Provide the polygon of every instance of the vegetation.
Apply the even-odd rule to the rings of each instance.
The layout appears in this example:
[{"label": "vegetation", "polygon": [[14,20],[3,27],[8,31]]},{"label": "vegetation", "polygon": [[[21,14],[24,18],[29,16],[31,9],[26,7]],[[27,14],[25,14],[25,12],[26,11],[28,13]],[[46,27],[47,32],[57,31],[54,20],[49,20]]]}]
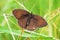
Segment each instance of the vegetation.
[{"label": "vegetation", "polygon": [[[0,40],[59,40],[60,38],[60,0],[0,0]],[[45,27],[36,29],[35,31],[29,31],[24,29],[24,32],[22,29],[18,24],[17,19],[13,16],[12,11],[15,9],[23,9],[33,13],[34,14],[41,16],[48,22],[48,25]]]}]

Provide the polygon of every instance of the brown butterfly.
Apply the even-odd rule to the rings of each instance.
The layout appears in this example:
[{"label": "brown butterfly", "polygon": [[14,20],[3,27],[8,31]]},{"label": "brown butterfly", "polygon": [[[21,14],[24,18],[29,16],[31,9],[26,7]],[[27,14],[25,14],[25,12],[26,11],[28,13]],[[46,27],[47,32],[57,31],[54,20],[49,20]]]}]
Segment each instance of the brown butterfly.
[{"label": "brown butterfly", "polygon": [[18,23],[22,28],[33,31],[34,30],[40,27],[42,27],[47,25],[47,22],[41,17],[36,15],[32,15],[34,14],[28,12],[25,10],[20,9],[17,9],[13,10],[13,15],[17,18],[18,22]]}]

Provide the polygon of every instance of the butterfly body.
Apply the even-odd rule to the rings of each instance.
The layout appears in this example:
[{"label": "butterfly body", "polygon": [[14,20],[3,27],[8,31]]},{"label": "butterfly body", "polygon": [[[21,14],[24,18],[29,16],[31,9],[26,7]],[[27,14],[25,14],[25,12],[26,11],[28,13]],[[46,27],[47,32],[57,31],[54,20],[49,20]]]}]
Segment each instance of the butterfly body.
[{"label": "butterfly body", "polygon": [[28,17],[26,24],[26,28],[30,23],[30,19],[32,18],[32,14],[29,14],[27,15]]},{"label": "butterfly body", "polygon": [[40,27],[46,26],[47,24],[47,22],[45,21],[46,20],[41,17],[36,15],[32,15],[34,14],[28,12],[24,10],[19,9],[15,9],[13,12],[14,16],[18,19],[18,23],[21,27],[26,29],[29,30],[34,30]]}]

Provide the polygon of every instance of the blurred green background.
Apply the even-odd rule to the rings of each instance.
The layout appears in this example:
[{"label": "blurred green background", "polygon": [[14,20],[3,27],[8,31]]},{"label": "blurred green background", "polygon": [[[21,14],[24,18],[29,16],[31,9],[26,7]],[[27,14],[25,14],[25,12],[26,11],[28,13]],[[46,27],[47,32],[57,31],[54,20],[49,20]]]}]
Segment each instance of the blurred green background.
[{"label": "blurred green background", "polygon": [[[0,40],[60,40],[60,0],[0,0]],[[14,9],[23,9],[33,13],[33,14],[41,16],[48,22],[48,24],[46,27],[35,29],[37,30],[33,31],[24,30],[24,32],[23,32],[21,27],[19,27],[17,20],[13,15],[12,12]]]}]

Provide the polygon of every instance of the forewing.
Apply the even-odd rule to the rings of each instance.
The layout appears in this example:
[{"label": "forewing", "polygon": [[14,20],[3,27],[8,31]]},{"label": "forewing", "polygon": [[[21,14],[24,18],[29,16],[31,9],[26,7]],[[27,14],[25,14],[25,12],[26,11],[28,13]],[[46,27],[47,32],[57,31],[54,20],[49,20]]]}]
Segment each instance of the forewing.
[{"label": "forewing", "polygon": [[39,27],[43,27],[47,25],[47,23],[44,18],[40,17],[41,16],[34,15],[34,17],[37,21],[37,26]]},{"label": "forewing", "polygon": [[17,9],[13,10],[13,15],[18,19],[20,19],[22,15],[27,15],[29,12],[26,11],[21,9]]}]

